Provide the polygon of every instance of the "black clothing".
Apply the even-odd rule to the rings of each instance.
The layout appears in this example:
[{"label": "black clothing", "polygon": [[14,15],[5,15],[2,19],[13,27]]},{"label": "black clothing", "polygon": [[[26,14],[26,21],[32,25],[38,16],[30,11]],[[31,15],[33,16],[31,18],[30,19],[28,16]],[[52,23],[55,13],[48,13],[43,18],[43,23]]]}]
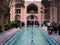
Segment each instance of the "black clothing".
[{"label": "black clothing", "polygon": [[58,26],[58,29],[59,33],[58,33],[60,36],[60,26]]}]

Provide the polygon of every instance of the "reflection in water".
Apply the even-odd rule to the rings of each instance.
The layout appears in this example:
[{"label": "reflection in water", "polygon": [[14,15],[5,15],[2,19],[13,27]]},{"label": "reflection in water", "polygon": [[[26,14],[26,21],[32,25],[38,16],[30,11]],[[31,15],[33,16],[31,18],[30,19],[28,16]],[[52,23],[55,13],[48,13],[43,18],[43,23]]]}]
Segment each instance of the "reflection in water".
[{"label": "reflection in water", "polygon": [[[46,38],[44,37],[44,35],[42,35],[41,31],[42,29],[39,28],[38,26],[35,26],[34,25],[32,26],[33,25],[26,27],[21,30],[23,31],[22,35],[21,35],[21,32],[18,34],[20,37],[18,39],[16,39],[16,41],[14,42],[14,40],[13,41],[11,41],[11,43],[12,45],[49,45],[50,43],[46,40]],[[12,42],[14,43],[12,44]],[[32,30],[32,29],[34,29]],[[21,35],[21,36],[20,35]]]},{"label": "reflection in water", "polygon": [[31,37],[32,41],[31,39],[31,44],[34,45],[33,34],[33,27],[32,25]]},{"label": "reflection in water", "polygon": [[34,42],[32,38],[31,43],[33,45],[34,45]]}]

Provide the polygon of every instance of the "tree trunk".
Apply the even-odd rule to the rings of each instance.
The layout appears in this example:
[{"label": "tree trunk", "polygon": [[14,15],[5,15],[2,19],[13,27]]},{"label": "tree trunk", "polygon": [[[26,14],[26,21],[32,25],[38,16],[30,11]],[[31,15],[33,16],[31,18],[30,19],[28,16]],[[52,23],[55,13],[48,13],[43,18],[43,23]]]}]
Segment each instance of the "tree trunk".
[{"label": "tree trunk", "polygon": [[1,15],[1,20],[2,32],[4,32],[5,31],[4,26],[4,15]]},{"label": "tree trunk", "polygon": [[52,21],[54,21],[54,1],[52,1]]}]

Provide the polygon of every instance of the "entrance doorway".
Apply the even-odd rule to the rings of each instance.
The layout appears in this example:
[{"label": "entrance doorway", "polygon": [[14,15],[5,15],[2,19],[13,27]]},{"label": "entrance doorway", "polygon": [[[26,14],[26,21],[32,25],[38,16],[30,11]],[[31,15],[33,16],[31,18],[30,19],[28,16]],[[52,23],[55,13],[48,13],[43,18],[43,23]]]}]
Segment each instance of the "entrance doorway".
[{"label": "entrance doorway", "polygon": [[27,25],[39,25],[38,18],[38,17],[34,15],[31,15],[27,17]]}]

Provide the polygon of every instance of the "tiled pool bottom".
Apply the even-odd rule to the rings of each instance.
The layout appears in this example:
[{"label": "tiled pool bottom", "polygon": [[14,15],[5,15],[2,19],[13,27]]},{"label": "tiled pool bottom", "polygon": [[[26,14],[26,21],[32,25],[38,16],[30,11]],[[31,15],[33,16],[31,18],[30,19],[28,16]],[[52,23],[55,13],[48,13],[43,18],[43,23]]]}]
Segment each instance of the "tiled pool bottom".
[{"label": "tiled pool bottom", "polygon": [[[37,26],[32,26],[34,27],[30,26],[28,27],[23,27],[19,33],[17,34],[4,44],[5,45],[55,45],[55,44],[54,40],[50,39],[42,30],[44,29],[42,29]],[[57,45],[59,45],[58,43]]]}]

